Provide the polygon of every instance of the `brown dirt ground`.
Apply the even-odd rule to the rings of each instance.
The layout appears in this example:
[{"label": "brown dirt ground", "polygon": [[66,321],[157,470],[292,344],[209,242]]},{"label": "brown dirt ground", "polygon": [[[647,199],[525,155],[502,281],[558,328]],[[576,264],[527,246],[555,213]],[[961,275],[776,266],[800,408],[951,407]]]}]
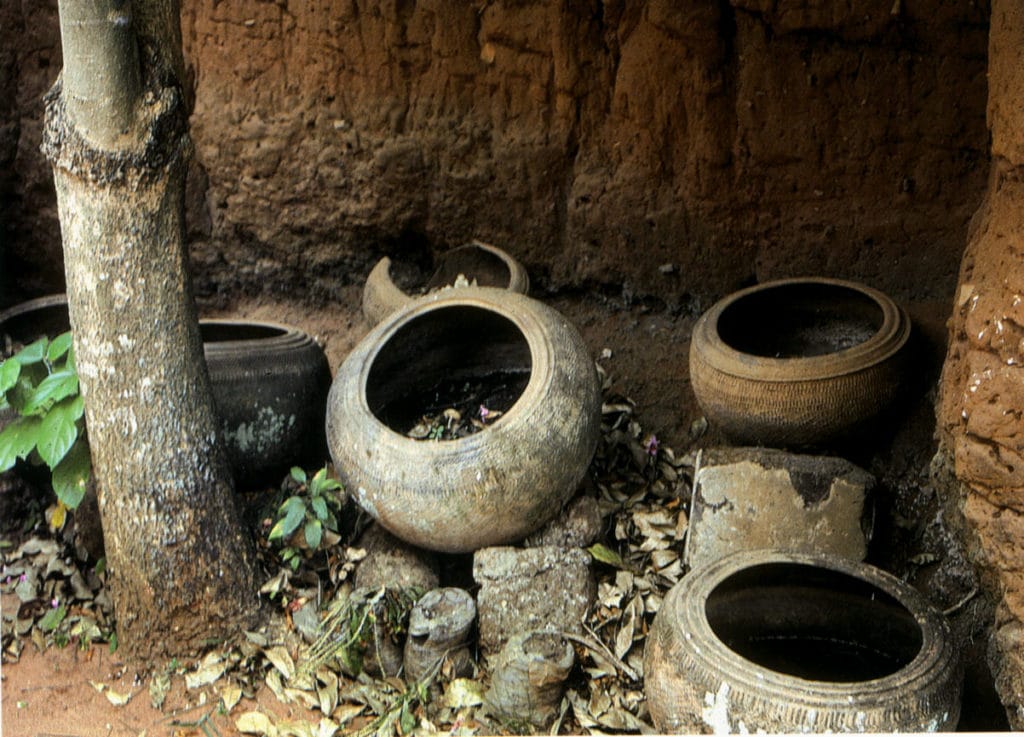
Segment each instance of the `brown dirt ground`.
[{"label": "brown dirt ground", "polygon": [[[8,737],[71,737],[203,734],[195,722],[208,713],[220,736],[235,735],[234,718],[254,705],[244,700],[228,716],[213,714],[217,698],[211,691],[204,707],[197,706],[198,693],[184,693],[180,685],[169,695],[164,714],[151,707],[146,689],[147,680],[135,680],[139,671],[99,645],[85,653],[71,648],[40,653],[28,642],[19,663],[3,665],[0,692],[2,703],[2,734]],[[656,433],[663,442],[682,454],[692,442],[688,429],[702,415],[688,384],[687,359],[693,316],[675,315],[663,309],[593,296],[563,295],[546,299],[577,324],[596,357],[608,348],[610,355],[601,360],[622,393],[637,401],[637,416],[647,431]],[[358,310],[359,289],[351,288],[344,291],[344,303],[334,309],[313,309],[292,303],[244,302],[216,314],[293,323],[322,338],[333,370],[368,329]],[[895,490],[922,476],[934,451],[932,435],[934,424],[930,393],[922,392],[918,407],[911,411],[887,452],[890,471],[881,482]],[[907,305],[926,342],[930,363],[941,361],[945,338],[946,302],[936,301]],[[90,681],[102,682],[119,692],[139,692],[123,707],[113,707],[105,696],[90,686]],[[257,695],[260,706],[288,718],[288,709],[264,689]],[[698,440],[702,447],[720,442],[713,429]]]}]

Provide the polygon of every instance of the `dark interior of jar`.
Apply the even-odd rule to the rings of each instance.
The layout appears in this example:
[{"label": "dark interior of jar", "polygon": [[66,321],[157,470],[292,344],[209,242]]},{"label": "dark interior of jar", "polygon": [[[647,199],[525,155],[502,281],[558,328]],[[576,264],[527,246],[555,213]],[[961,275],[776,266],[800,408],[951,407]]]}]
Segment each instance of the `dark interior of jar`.
[{"label": "dark interior of jar", "polygon": [[383,423],[396,432],[404,434],[424,415],[463,406],[475,411],[482,403],[490,410],[509,411],[528,384],[532,365],[529,344],[522,332],[511,320],[488,309],[469,305],[451,305],[428,311],[417,316],[397,330],[379,350],[371,365],[366,384],[366,399],[370,410]]},{"label": "dark interior of jar", "polygon": [[27,344],[43,336],[54,337],[70,330],[70,325],[68,307],[66,301],[28,309],[18,314],[12,314],[0,321],[0,336],[6,336],[16,343]]},{"label": "dark interior of jar", "polygon": [[756,356],[778,358],[809,357],[834,353],[865,342],[881,328],[883,321],[882,310],[875,300],[859,291],[844,286],[818,283],[793,283],[753,292],[736,300],[721,313],[718,322],[718,333],[723,342],[737,351]]},{"label": "dark interior of jar", "polygon": [[922,647],[922,631],[914,616],[899,601],[873,584],[847,574],[821,567],[794,563],[768,563],[747,568],[728,577],[713,590],[706,602],[706,616],[715,635],[734,652],[766,669],[803,679],[830,682],[857,682],[885,677],[910,664]]},{"label": "dark interior of jar", "polygon": [[208,320],[202,320],[199,325],[203,343],[214,343],[249,340],[261,340],[285,335],[286,330],[272,325],[254,323]]},{"label": "dark interior of jar", "polygon": [[471,284],[475,281],[477,286],[484,286],[504,288],[509,285],[511,275],[508,265],[498,255],[474,245],[468,245],[454,249],[443,254],[436,270],[427,283],[428,290],[453,284],[461,273]]}]

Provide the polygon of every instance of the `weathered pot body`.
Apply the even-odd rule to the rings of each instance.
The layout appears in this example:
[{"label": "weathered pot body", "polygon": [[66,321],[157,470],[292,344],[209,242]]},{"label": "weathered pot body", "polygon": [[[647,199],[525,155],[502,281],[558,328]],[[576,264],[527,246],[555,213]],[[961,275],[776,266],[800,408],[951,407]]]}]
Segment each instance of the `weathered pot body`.
[{"label": "weathered pot body", "polygon": [[687,574],[667,595],[653,623],[645,651],[645,692],[656,729],[671,733],[761,731],[782,733],[954,731],[959,717],[962,671],[946,622],[917,591],[892,576],[867,565],[832,556],[759,551],[738,553]]},{"label": "weathered pot body", "polygon": [[709,420],[735,442],[773,447],[822,446],[854,436],[894,403],[901,389],[911,325],[906,313],[883,293],[858,283],[822,278],[802,278],[765,283],[727,296],[705,313],[695,326],[690,352],[690,376],[696,397]]},{"label": "weathered pot body", "polygon": [[[324,410],[331,379],[329,366],[324,352],[309,335],[291,326],[267,322],[204,319],[199,322],[222,437],[238,483],[275,485],[281,480],[274,475],[286,472],[290,464],[323,464],[327,455],[323,434]],[[66,296],[61,294],[44,297],[17,305],[0,314],[0,334],[25,344],[42,336],[55,336],[70,329]]]},{"label": "weathered pot body", "polygon": [[[389,317],[358,344],[338,371],[328,399],[327,438],[332,458],[349,494],[394,535],[420,547],[449,552],[468,551],[521,539],[553,517],[572,495],[590,463],[599,435],[600,395],[595,367],[578,332],[562,315],[539,302],[513,292],[489,288],[466,288],[424,296]],[[452,441],[415,440],[396,431],[383,418],[406,399],[428,392],[439,380],[481,376],[510,370],[529,372],[525,388],[504,415],[478,432]]]}]

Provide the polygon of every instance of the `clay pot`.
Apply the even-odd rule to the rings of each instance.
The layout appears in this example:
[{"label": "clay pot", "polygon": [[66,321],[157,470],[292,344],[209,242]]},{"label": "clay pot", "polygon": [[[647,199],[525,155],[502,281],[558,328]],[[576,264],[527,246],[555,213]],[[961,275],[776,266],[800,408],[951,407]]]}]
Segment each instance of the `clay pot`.
[{"label": "clay pot", "polygon": [[962,671],[946,622],[917,591],[892,576],[868,565],[832,556],[760,551],[735,554],[691,572],[668,593],[653,623],[645,653],[645,692],[656,729],[671,733],[763,731],[782,733],[953,731],[959,719]]},{"label": "clay pot", "polygon": [[[354,349],[338,371],[328,399],[327,440],[334,463],[350,496],[392,534],[417,546],[445,552],[465,552],[521,539],[547,522],[574,493],[592,458],[599,434],[601,400],[595,367],[578,332],[563,316],[539,302],[513,292],[490,288],[466,288],[427,295],[407,305],[375,328]],[[476,433],[452,440],[418,440],[405,436],[425,398],[442,408],[462,399],[458,387],[485,378],[502,378],[511,388],[503,415]]]},{"label": "clay pot", "polygon": [[882,292],[853,282],[819,278],[801,278],[770,282],[731,294],[706,311],[695,326],[690,353],[690,377],[697,398],[708,419],[736,443],[781,447],[818,446],[849,438],[865,428],[898,398],[906,363],[911,324],[906,313]]},{"label": "clay pot", "polygon": [[[473,242],[450,250],[442,255],[437,268],[424,287],[424,293],[452,285],[460,274],[476,286],[501,288],[523,294],[529,291],[529,279],[526,271],[519,262],[502,249],[479,241]],[[394,312],[415,299],[415,295],[407,294],[394,283],[391,273],[391,260],[386,257],[381,259],[369,274],[363,291],[363,313],[370,324],[375,325]]]},{"label": "clay pot", "polygon": [[[322,431],[326,398],[331,379],[329,366],[324,352],[309,335],[293,327],[267,322],[204,319],[199,322],[215,402],[221,422],[221,430],[236,479],[241,484],[277,484],[277,476],[296,464],[323,464],[327,454]],[[6,336],[21,343],[28,343],[43,335],[54,336],[70,329],[66,296],[60,293],[19,304],[0,314],[0,338]]]},{"label": "clay pot", "polygon": [[237,482],[242,485],[275,485],[291,465],[321,466],[328,456],[323,432],[326,398],[331,382],[330,368],[323,350],[307,333],[290,326],[267,322],[204,319],[199,322],[215,405],[220,418],[222,435]]}]

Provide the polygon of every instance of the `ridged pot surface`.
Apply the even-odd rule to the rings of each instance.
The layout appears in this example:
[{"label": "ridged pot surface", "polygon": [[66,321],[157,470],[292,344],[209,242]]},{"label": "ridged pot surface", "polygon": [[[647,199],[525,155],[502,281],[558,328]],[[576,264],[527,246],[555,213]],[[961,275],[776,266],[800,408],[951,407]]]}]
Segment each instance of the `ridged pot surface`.
[{"label": "ridged pot surface", "polygon": [[895,403],[903,385],[911,323],[905,312],[882,292],[854,282],[819,278],[778,280],[742,290],[722,299],[702,316],[695,327],[690,350],[690,377],[695,394],[708,419],[735,442],[772,447],[823,446],[855,436]]},{"label": "ridged pot surface", "polygon": [[645,691],[655,727],[664,732],[854,732],[953,731],[959,718],[962,671],[947,624],[917,591],[892,576],[870,566],[832,556],[754,551],[735,554],[689,573],[667,595],[653,623],[645,653]]}]

